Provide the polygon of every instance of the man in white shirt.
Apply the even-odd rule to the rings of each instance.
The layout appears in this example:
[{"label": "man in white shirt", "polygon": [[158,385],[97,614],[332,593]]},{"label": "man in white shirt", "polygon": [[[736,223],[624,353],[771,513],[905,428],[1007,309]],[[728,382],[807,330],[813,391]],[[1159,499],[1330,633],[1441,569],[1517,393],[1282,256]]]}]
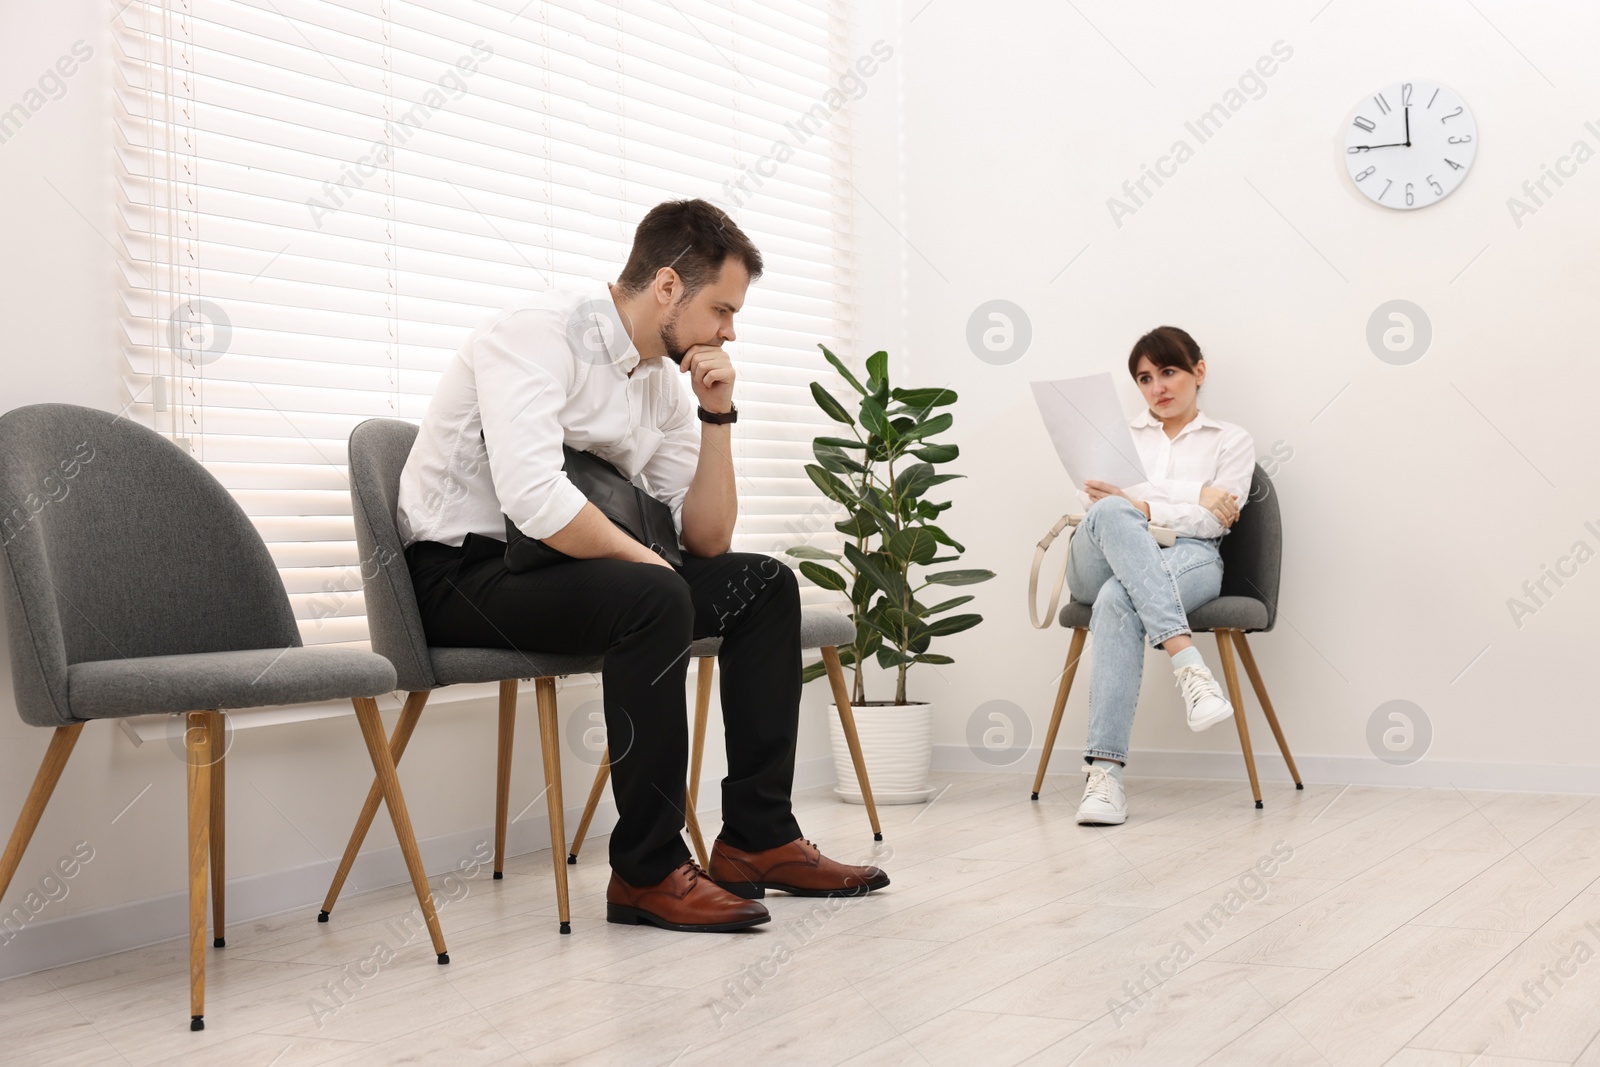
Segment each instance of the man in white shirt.
[{"label": "man in white shirt", "polygon": [[[639,224],[630,256],[618,280],[603,289],[538,293],[491,316],[470,335],[440,380],[401,478],[397,516],[430,645],[523,648],[547,653],[604,654],[603,695],[618,821],[610,839],[609,921],[686,930],[737,930],[770,920],[757,900],[769,887],[807,895],[856,896],[889,884],[882,870],[830,861],[802,837],[790,806],[801,681],[799,586],[792,570],[768,555],[729,552],[738,507],[730,445],[735,371],[723,345],[735,339],[733,319],[762,268],[761,254],[725,213],[703,200],[658,204]],[[694,863],[681,837],[688,752],[685,687],[691,639],[722,636],[720,660],[729,772],[723,783],[724,825],[705,873]],[[684,555],[681,569],[619,529],[566,478],[562,444],[599,455],[671,508]],[[506,522],[571,558],[531,571],[512,574],[504,565]],[[688,375],[694,398],[687,395],[674,371]]]}]

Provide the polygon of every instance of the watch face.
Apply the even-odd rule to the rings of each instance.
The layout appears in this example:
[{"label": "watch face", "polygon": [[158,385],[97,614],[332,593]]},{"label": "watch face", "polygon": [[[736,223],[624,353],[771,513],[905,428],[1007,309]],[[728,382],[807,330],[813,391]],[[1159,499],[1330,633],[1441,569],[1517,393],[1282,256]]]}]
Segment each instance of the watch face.
[{"label": "watch face", "polygon": [[1451,90],[1433,82],[1409,81],[1391,84],[1359,102],[1346,129],[1345,148],[1347,169],[1358,190],[1379,205],[1405,211],[1437,203],[1461,184],[1471,166],[1477,145],[1477,132],[1472,114]]}]

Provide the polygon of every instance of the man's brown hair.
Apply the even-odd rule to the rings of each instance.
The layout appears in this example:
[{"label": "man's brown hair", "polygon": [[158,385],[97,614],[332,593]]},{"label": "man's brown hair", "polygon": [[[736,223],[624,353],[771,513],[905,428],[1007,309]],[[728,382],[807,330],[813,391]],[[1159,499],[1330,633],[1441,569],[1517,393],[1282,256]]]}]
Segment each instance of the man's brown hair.
[{"label": "man's brown hair", "polygon": [[740,259],[753,282],[763,273],[762,254],[724,211],[703,199],[667,201],[651,209],[638,225],[630,254],[617,285],[626,293],[635,293],[650,287],[661,267],[671,267],[683,282],[685,298],[717,279],[724,262],[731,256]]}]

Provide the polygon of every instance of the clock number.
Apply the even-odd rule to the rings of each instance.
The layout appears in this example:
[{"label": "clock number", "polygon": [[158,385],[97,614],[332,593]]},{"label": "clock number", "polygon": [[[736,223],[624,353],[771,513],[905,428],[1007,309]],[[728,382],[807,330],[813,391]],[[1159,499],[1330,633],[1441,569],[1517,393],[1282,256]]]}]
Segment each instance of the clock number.
[{"label": "clock number", "polygon": [[1375,166],[1370,166],[1354,176],[1356,181],[1361,181],[1375,172]]},{"label": "clock number", "polygon": [[1382,114],[1387,114],[1391,110],[1383,94],[1379,93],[1373,99],[1377,104]]},{"label": "clock number", "polygon": [[1451,118],[1456,117],[1462,114],[1464,109],[1459,105],[1454,111],[1441,117],[1441,124],[1447,121]]},{"label": "clock number", "polygon": [[1377,199],[1381,200],[1393,183],[1393,180],[1386,180],[1386,184],[1382,192],[1381,191]]},{"label": "clock number", "polygon": [[1435,192],[1436,196],[1442,196],[1444,192],[1442,185],[1430,174],[1426,179]]},{"label": "clock number", "polygon": [[1375,130],[1375,123],[1363,116],[1358,116],[1353,120],[1353,125],[1360,128],[1369,133]]},{"label": "clock number", "polygon": [[1427,108],[1430,109],[1440,90],[1436,88],[1435,92],[1428,102]]},{"label": "clock number", "polygon": [[1447,142],[1451,144],[1460,144],[1469,143],[1473,140],[1471,135],[1464,135],[1459,137],[1454,136],[1447,138]]},{"label": "clock number", "polygon": [[1347,154],[1359,154],[1370,150],[1370,146],[1360,145],[1362,146],[1351,146],[1347,147]]},{"label": "clock number", "polygon": [[1453,169],[1458,170],[1464,169],[1462,165],[1446,157],[1444,161]]},{"label": "clock number", "polygon": [[1413,88],[1412,83],[1404,83],[1402,87],[1402,106],[1410,107]]},{"label": "clock number", "polygon": [[1405,201],[1407,206],[1411,206],[1414,204],[1413,183],[1407,183],[1405,187]]}]

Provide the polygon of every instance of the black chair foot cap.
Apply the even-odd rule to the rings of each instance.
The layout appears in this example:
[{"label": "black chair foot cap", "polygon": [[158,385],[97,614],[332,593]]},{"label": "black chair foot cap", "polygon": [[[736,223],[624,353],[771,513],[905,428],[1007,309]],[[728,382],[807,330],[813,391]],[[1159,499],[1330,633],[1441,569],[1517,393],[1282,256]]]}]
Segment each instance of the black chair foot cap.
[{"label": "black chair foot cap", "polygon": [[204,1030],[204,1025],[203,1016],[192,1016],[190,1026],[191,1031],[200,1031]]},{"label": "black chair foot cap", "polygon": [[1296,782],[1296,790],[1304,790],[1304,785],[1300,782]]},{"label": "black chair foot cap", "polygon": [[577,860],[577,854],[570,854],[567,858],[567,863],[570,865],[576,864]]},{"label": "black chair foot cap", "polygon": [[503,880],[503,872],[497,870],[493,874],[493,880]]},{"label": "black chair foot cap", "polygon": [[569,921],[561,921],[559,929],[560,934],[566,935],[571,933],[571,925]]},{"label": "black chair foot cap", "polygon": [[213,948],[222,948],[226,946],[225,938],[221,937],[215,937],[213,943]]},{"label": "black chair foot cap", "polygon": [[1039,793],[1034,791],[1031,795],[1031,800],[1035,801],[1039,800]]},{"label": "black chair foot cap", "polygon": [[317,922],[322,923],[328,923],[330,914],[326,909],[318,912]]},{"label": "black chair foot cap", "polygon": [[880,842],[883,840],[883,836],[881,832],[875,832],[874,837],[875,842]]},{"label": "black chair foot cap", "polygon": [[1255,809],[1260,810],[1264,808],[1264,803],[1260,800],[1255,800]]},{"label": "black chair foot cap", "polygon": [[438,965],[444,965],[449,964],[450,960],[448,953],[438,953],[437,960]]}]

